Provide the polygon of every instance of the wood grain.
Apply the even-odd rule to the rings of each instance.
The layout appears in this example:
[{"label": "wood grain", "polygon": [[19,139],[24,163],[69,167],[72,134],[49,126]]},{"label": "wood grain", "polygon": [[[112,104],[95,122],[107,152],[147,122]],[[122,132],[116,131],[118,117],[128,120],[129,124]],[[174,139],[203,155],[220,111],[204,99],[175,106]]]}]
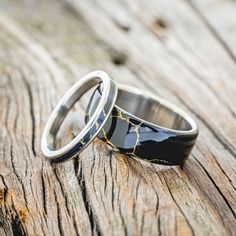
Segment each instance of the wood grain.
[{"label": "wood grain", "polygon": [[[0,153],[0,235],[236,235],[236,118],[236,94],[235,75],[236,31],[236,1],[198,0],[166,0],[134,1],[96,0],[78,1],[74,0],[26,1],[2,0],[0,4]],[[189,112],[197,119],[201,131],[192,154],[183,166],[170,168],[151,164],[116,153],[109,149],[107,145],[96,139],[78,159],[58,165],[51,164],[43,158],[40,148],[41,132],[50,113],[57,102],[73,82],[86,73],[98,69],[102,69],[108,72],[115,80],[157,93],[173,102]],[[83,103],[79,109],[75,109],[70,115],[65,125],[67,132],[62,132],[61,142],[68,142],[82,117]]]}]

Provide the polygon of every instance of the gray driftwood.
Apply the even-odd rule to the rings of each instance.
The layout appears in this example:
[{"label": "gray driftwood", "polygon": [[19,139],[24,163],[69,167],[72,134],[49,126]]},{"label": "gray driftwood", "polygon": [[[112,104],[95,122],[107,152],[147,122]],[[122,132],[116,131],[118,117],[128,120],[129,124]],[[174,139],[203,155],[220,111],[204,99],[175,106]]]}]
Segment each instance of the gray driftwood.
[{"label": "gray driftwood", "polygon": [[[0,198],[0,235],[188,235],[236,235],[236,100],[236,1],[200,0],[144,0],[116,0],[58,0],[26,1],[1,0],[0,5]],[[200,133],[197,144],[187,162],[181,167],[168,168],[143,162],[115,153],[108,149],[107,145],[97,140],[76,160],[57,165],[52,165],[44,159],[40,150],[40,138],[42,130],[49,115],[58,100],[79,77],[94,69],[102,69],[108,72],[115,80],[148,90],[167,98],[189,112],[197,119],[200,129]],[[73,118],[79,119],[83,114],[75,111]],[[71,137],[71,132],[67,132],[66,141]]]}]

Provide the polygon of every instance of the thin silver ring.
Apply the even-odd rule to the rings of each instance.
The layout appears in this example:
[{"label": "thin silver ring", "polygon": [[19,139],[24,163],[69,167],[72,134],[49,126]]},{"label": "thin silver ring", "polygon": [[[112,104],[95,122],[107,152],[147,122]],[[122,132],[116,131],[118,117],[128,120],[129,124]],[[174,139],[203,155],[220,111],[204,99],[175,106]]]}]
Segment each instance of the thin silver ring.
[{"label": "thin silver ring", "polygon": [[[70,88],[68,92],[64,96],[53,111],[48,120],[44,129],[41,141],[41,148],[43,153],[45,157],[56,162],[61,162],[69,160],[78,155],[88,146],[97,135],[102,128],[109,116],[115,103],[117,95],[117,88],[115,82],[110,78],[108,74],[102,71],[95,71],[86,75]],[[100,81],[102,84],[102,94],[101,99],[97,105],[96,110],[80,133],[69,143],[65,146],[57,150],[54,149],[55,138],[60,126],[67,114],[75,103],[86,92],[94,86],[99,84]]]}]

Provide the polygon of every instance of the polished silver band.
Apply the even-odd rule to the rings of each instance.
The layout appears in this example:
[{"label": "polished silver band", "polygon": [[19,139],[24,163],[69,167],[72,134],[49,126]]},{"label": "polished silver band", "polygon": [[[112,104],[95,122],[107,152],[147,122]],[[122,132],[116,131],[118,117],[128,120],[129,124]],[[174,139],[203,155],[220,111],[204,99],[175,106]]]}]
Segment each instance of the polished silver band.
[{"label": "polished silver band", "polygon": [[117,84],[118,90],[118,94],[115,106],[119,108],[119,110],[131,116],[135,117],[143,123],[152,125],[159,128],[178,134],[186,135],[193,134],[198,134],[198,127],[194,119],[179,107],[171,103],[165,99],[155,95],[147,91],[132,87],[127,85],[121,84]]},{"label": "polished silver band", "polygon": [[[64,96],[54,110],[48,120],[44,129],[41,141],[41,148],[43,153],[47,158],[56,162],[60,162],[64,161],[69,160],[74,157],[81,153],[87,146],[97,135],[105,123],[115,103],[117,95],[117,88],[115,83],[105,72],[101,71],[96,71],[88,74],[77,82]],[[57,150],[54,149],[54,144],[57,133],[61,124],[69,111],[75,103],[80,97],[90,89],[101,82],[102,88],[102,93],[101,98],[93,114],[85,126],[77,136],[69,143],[65,146]]]}]

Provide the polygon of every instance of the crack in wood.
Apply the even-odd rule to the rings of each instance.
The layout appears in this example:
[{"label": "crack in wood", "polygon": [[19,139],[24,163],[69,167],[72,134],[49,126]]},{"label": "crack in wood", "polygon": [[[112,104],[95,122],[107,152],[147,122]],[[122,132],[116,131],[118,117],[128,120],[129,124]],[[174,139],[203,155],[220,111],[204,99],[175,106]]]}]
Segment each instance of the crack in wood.
[{"label": "crack in wood", "polygon": [[88,192],[87,194],[86,186],[83,173],[82,164],[82,163],[77,160],[77,164],[75,160],[74,162],[75,163],[74,165],[75,173],[77,173],[77,176],[78,182],[81,188],[82,196],[84,202],[85,208],[87,212],[90,222],[92,231],[95,232],[98,236],[101,235],[100,227],[99,226],[96,219],[96,216],[94,216],[90,205],[89,202],[89,200],[87,196]]}]

